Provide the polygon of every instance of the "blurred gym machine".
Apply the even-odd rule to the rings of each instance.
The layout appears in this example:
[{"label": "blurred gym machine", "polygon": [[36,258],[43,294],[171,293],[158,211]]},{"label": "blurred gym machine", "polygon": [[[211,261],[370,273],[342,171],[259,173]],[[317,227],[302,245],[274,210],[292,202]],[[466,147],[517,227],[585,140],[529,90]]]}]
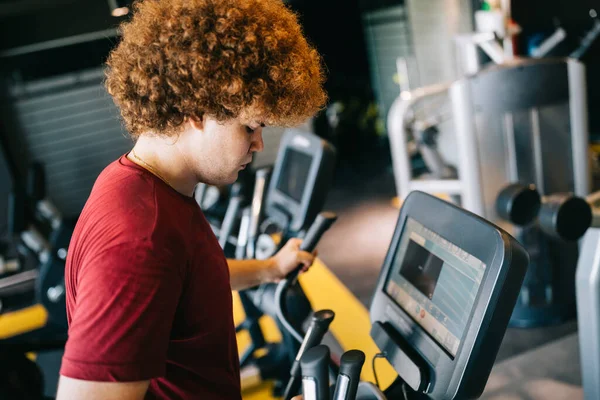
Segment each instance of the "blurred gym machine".
[{"label": "blurred gym machine", "polygon": [[[43,164],[31,163],[25,183],[13,179],[13,188],[9,197],[8,218],[8,242],[2,257],[13,264],[13,268],[6,268],[0,276],[0,299],[2,303],[2,316],[6,325],[19,320],[18,326],[4,326],[0,343],[0,357],[2,361],[0,371],[0,398],[21,399],[41,399],[46,394],[54,393],[58,376],[54,353],[62,351],[67,338],[67,327],[64,278],[65,262],[69,243],[75,224],[76,219],[63,217],[46,195],[46,182]],[[40,364],[31,361],[25,354],[37,354]]]},{"label": "blurred gym machine", "polygon": [[[546,234],[535,222],[520,226],[499,216],[496,207],[499,194],[510,184],[534,185],[541,196],[547,198],[559,194],[564,200],[570,196],[586,197],[590,192],[590,165],[588,153],[588,122],[584,66],[579,61],[571,59],[520,59],[486,67],[448,84],[439,84],[401,93],[392,106],[388,118],[389,137],[391,142],[394,173],[399,197],[403,198],[413,190],[446,195],[458,204],[504,228],[525,246],[531,257],[530,266],[511,320],[511,326],[527,327],[558,323],[575,316],[575,271],[578,254],[577,238]],[[412,133],[420,129],[415,110],[421,101],[439,95],[448,95],[454,129],[457,159],[455,179],[421,179],[412,175],[407,144]],[[585,225],[589,214],[576,208],[568,223]],[[560,207],[555,207],[553,216],[558,217]],[[429,111],[428,120],[435,120]]]},{"label": "blurred gym machine", "polygon": [[581,254],[578,262],[576,276],[577,305],[578,323],[579,349],[581,366],[582,382],[585,400],[600,399],[600,192],[595,192],[586,198],[593,211],[592,225],[583,238],[581,246]]},{"label": "blurred gym machine", "polygon": [[[249,186],[232,190],[222,222],[217,229],[217,235],[222,246],[227,250],[235,243],[234,255],[230,250],[225,252],[232,258],[243,259],[257,258],[264,259],[271,257],[292,237],[303,238],[323,206],[333,179],[336,152],[330,143],[303,129],[288,129],[282,136],[274,166],[261,166],[254,175],[251,199],[242,194],[249,192]],[[241,356],[242,383],[274,380],[274,394],[280,395],[295,357],[301,345],[281,324],[276,314],[275,291],[277,284],[263,284],[263,285],[239,292],[240,299],[245,315],[245,320],[235,328],[237,332],[248,331],[251,343]],[[310,322],[313,310],[300,284],[296,282],[286,290],[285,297],[286,311],[295,330],[304,332]],[[282,337],[281,343],[269,343],[265,338],[259,322],[265,314],[274,320]],[[237,237],[231,233],[238,231]]]},{"label": "blurred gym machine", "polygon": [[64,280],[64,269],[68,246],[76,221],[72,218],[64,218],[46,195],[46,180],[43,166],[39,163],[32,163],[29,168],[26,186],[16,184],[9,198],[8,222],[10,241],[4,258],[13,265],[0,280],[0,296],[3,306],[3,312],[16,310],[30,304],[19,303],[29,296],[36,303],[42,304],[48,313],[48,325],[66,335],[67,325]]},{"label": "blurred gym machine", "polygon": [[290,382],[301,379],[304,398],[320,400],[451,399],[478,399],[485,387],[527,268],[529,258],[524,248],[507,233],[474,214],[425,193],[412,192],[403,203],[396,226],[374,293],[370,309],[370,336],[380,351],[374,358],[385,358],[397,374],[387,387],[381,387],[376,377],[375,384],[359,380],[366,355],[359,349],[345,351],[339,362],[339,374],[332,380],[328,375],[328,365],[332,363],[327,345],[307,345],[306,350],[298,355],[300,370],[297,376],[292,374]]}]

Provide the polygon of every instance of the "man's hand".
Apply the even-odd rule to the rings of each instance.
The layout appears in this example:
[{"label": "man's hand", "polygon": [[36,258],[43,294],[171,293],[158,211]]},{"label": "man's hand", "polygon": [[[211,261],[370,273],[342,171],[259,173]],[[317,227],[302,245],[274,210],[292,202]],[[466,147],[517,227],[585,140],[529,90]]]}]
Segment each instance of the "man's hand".
[{"label": "man's hand", "polygon": [[317,253],[316,249],[312,254],[305,251],[301,251],[300,246],[303,240],[296,238],[292,238],[270,259],[273,273],[272,280],[276,282],[284,278],[289,273],[295,269],[300,265],[302,265],[301,272],[306,272],[312,264]]},{"label": "man's hand", "polygon": [[303,395],[299,395],[294,397],[290,400],[303,400]]}]

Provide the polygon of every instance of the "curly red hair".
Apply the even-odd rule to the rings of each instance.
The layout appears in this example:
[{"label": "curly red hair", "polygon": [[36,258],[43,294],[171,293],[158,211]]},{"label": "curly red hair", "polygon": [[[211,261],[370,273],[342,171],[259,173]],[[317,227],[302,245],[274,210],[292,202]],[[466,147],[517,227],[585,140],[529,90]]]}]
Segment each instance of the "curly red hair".
[{"label": "curly red hair", "polygon": [[271,125],[288,126],[299,124],[320,110],[326,102],[326,94],[322,88],[324,77],[321,57],[304,37],[296,15],[279,0],[144,0],[134,4],[135,11],[131,20],[121,26],[122,36],[120,43],[111,53],[107,61],[106,86],[120,110],[127,129],[134,138],[147,131],[168,135],[178,132],[188,118],[198,119],[205,114],[222,121],[233,118],[259,118],[261,122]]}]

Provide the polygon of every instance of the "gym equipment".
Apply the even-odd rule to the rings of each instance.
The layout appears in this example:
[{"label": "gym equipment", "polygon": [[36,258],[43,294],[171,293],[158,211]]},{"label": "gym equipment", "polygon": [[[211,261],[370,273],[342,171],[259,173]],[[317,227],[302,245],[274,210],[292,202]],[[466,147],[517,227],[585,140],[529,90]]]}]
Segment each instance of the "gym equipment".
[{"label": "gym equipment", "polygon": [[[302,342],[302,336],[294,329],[283,311],[287,309],[285,293],[290,287],[297,285],[297,277],[299,272],[299,268],[290,273],[277,284],[274,296],[274,303],[276,306],[276,315],[278,319],[286,328],[298,342]],[[311,252],[313,251],[321,237],[331,226],[337,220],[337,216],[331,212],[322,212],[317,217],[308,232],[300,247],[300,250]]]},{"label": "gym equipment", "polygon": [[[574,283],[579,246],[574,240],[582,229],[578,229],[565,240],[542,230],[540,223],[519,226],[498,216],[496,204],[500,192],[510,184],[534,185],[541,197],[550,200],[558,193],[583,198],[590,193],[591,176],[588,159],[588,122],[584,65],[574,59],[523,59],[486,67],[453,82],[430,86],[403,93],[396,99],[389,113],[388,129],[398,196],[403,199],[413,190],[445,195],[462,207],[500,226],[524,245],[531,257],[531,266],[524,283],[522,294],[511,318],[511,326],[526,327],[549,325],[573,318],[576,314]],[[407,141],[416,123],[414,116],[416,106],[439,95],[446,95],[450,101],[456,148],[457,179],[420,179],[412,175]],[[580,213],[581,200],[574,200],[563,206],[563,211]],[[434,119],[431,109],[427,120]],[[553,210],[549,216],[559,215]],[[541,221],[546,214],[539,214]]]},{"label": "gym equipment", "polygon": [[235,250],[238,245],[238,239],[234,234],[240,222],[243,210],[248,204],[254,177],[250,168],[245,170],[240,171],[237,181],[231,185],[220,187],[199,183],[196,187],[194,193],[194,198],[202,210],[226,255],[229,259],[235,257]]},{"label": "gym equipment", "polygon": [[[268,355],[252,361],[259,367],[262,380],[273,379],[277,382],[275,390],[277,394],[287,380],[283,396],[287,400],[298,393],[298,361],[306,351],[321,342],[335,314],[329,310],[322,310],[314,314],[305,335],[298,332],[302,329],[304,316],[309,314],[311,307],[296,279],[301,267],[288,274],[286,278],[276,285],[267,285],[267,289],[254,296],[250,300],[267,303],[267,306],[254,303],[250,304],[246,303],[250,297],[243,297],[240,292],[240,299],[246,313],[246,319],[241,325],[248,325],[253,328],[250,332],[252,343],[244,355],[257,350],[257,343],[266,345],[260,327],[256,321],[263,313],[271,309],[270,316],[274,318],[282,334],[283,339],[281,344],[270,344]],[[304,251],[312,252],[323,234],[327,231],[337,218],[336,214],[329,212],[322,212],[317,217],[307,232],[300,249]],[[245,366],[252,360],[247,356],[242,358]]]},{"label": "gym equipment", "polygon": [[[332,179],[335,162],[335,151],[332,146],[312,133],[297,129],[289,129],[284,132],[275,164],[272,168],[264,168],[258,171],[254,183],[254,189],[250,205],[241,211],[240,230],[237,238],[236,257],[265,259],[273,255],[292,237],[304,238],[303,247],[311,245],[311,234],[306,230],[322,208]],[[299,351],[304,335],[297,332],[304,330],[313,310],[300,285],[295,278],[283,293],[288,318],[283,322],[276,316],[276,284],[265,284],[238,293],[246,315],[244,321],[236,327],[236,331],[248,330],[252,342],[240,357],[241,369],[252,372],[243,375],[260,376],[260,380],[275,380],[274,393],[278,394],[283,391],[295,358]],[[267,343],[260,327],[259,320],[265,314],[274,319],[282,335],[282,343]],[[296,335],[292,336],[282,323],[290,323]],[[255,356],[260,348],[266,350],[266,354],[259,357]]]},{"label": "gym equipment", "polygon": [[[323,207],[333,176],[335,161],[335,150],[331,145],[314,134],[297,129],[289,129],[283,135],[277,159],[272,174],[265,201],[265,213],[264,230],[273,232],[262,237],[256,256],[260,258],[265,258],[273,254],[291,237],[302,235]],[[272,239],[270,246],[268,239],[276,235],[282,238],[277,241]]]},{"label": "gym equipment", "polygon": [[43,166],[39,163],[32,163],[29,168],[25,190],[18,187],[11,193],[9,205],[9,227],[11,235],[15,238],[21,272],[17,274],[0,279],[0,298],[6,299],[12,296],[25,294],[30,292],[34,294],[34,301],[43,305],[49,313],[48,324],[65,333],[67,328],[64,277],[64,265],[71,236],[75,226],[75,219],[65,219],[46,196],[46,180]]},{"label": "gym equipment", "polygon": [[349,350],[342,355],[340,362],[339,374],[335,388],[335,391],[332,400],[351,400],[356,398],[357,391],[360,378],[360,373],[365,360],[365,354],[359,350]]},{"label": "gym equipment", "polygon": [[[596,192],[586,197],[585,202],[580,198],[571,211],[576,209],[577,213],[583,215],[581,211],[588,206],[587,214],[592,223],[581,241],[576,273],[576,290],[578,331],[528,353],[526,357],[521,356],[503,361],[498,367],[498,377],[511,377],[492,393],[490,398],[499,394],[509,397],[541,377],[556,386],[556,398],[568,396],[561,387],[561,383],[571,384],[562,386],[576,396],[580,389],[569,385],[581,385],[583,398],[590,400],[600,398],[600,256],[600,192]],[[533,205],[536,193],[534,189],[532,194],[514,196],[523,199],[529,196],[530,202],[521,201],[520,209],[525,210],[528,204]],[[541,360],[551,366],[543,368],[543,374],[531,366],[538,364]],[[573,216],[574,225],[581,225],[581,217]],[[554,210],[562,205],[558,202],[551,206],[549,210]],[[555,221],[559,221],[564,217],[559,213],[555,213]],[[560,231],[560,222],[552,224]],[[514,193],[519,191],[515,184]],[[540,224],[545,222],[540,218]],[[531,188],[525,190],[532,192]]]},{"label": "gym equipment", "polygon": [[537,217],[539,229],[551,238],[563,241],[576,241],[583,236],[592,223],[592,210],[587,200],[576,196],[571,193],[559,193],[542,197],[536,190],[534,185],[527,186],[516,183],[508,186],[499,193],[496,204],[496,211],[499,217],[518,226],[525,226],[533,222]]},{"label": "gym equipment", "polygon": [[[259,226],[263,219],[264,204],[266,200],[267,195],[266,191],[270,177],[271,171],[269,168],[263,168],[257,171],[255,182],[254,193],[252,200],[251,211],[247,233],[246,258],[253,258],[257,257],[256,243],[259,233]],[[258,258],[267,258],[267,254]]]},{"label": "gym equipment", "polygon": [[529,262],[529,256],[523,247],[510,235],[480,218],[434,197],[415,192],[406,198],[375,292],[370,311],[372,322],[372,337],[402,379],[413,391],[426,393],[433,398],[475,398],[482,392],[507,325]]},{"label": "gym equipment", "polygon": [[44,391],[52,390],[53,385],[52,380],[58,378],[58,373],[47,366],[39,365],[26,357],[26,353],[59,350],[63,348],[67,338],[67,325],[64,280],[64,272],[68,246],[75,226],[75,219],[64,218],[46,196],[46,186],[43,165],[34,162],[29,169],[26,184],[15,184],[9,200],[9,228],[12,241],[10,248],[18,262],[18,272],[0,277],[0,297],[3,307],[2,312],[10,312],[14,314],[36,307],[43,308],[44,321],[29,330],[16,333],[1,340],[2,352],[2,365],[9,365],[9,370],[2,372],[0,382],[0,398],[45,400]]},{"label": "gym equipment", "polygon": [[305,352],[319,344],[320,344],[327,330],[335,315],[332,310],[322,310],[313,314],[310,325],[307,330],[304,339],[292,366],[290,370],[290,379],[282,397],[286,400],[291,399],[293,393],[297,393],[300,385],[301,370],[300,361]]},{"label": "gym equipment", "polygon": [[581,362],[582,382],[586,400],[600,399],[600,271],[600,192],[596,192],[586,198],[593,210],[593,220],[592,225],[583,238],[577,267],[576,278],[577,307],[578,321],[579,349]]},{"label": "gym equipment", "polygon": [[307,351],[301,358],[302,382],[304,398],[308,400],[329,400],[329,376],[328,371],[330,356],[330,352],[328,347],[324,345],[319,345]]},{"label": "gym equipment", "polygon": [[[402,399],[406,392],[412,398],[449,399],[475,398],[482,394],[507,326],[529,263],[529,257],[523,246],[505,231],[473,213],[426,193],[413,191],[403,203],[392,240],[379,277],[370,309],[371,323],[371,337],[398,374],[396,381],[383,391],[371,384],[358,383],[356,399]],[[321,364],[325,358],[324,351],[313,348],[302,365],[302,375],[307,378],[306,392],[323,392],[316,384],[323,375]]]}]

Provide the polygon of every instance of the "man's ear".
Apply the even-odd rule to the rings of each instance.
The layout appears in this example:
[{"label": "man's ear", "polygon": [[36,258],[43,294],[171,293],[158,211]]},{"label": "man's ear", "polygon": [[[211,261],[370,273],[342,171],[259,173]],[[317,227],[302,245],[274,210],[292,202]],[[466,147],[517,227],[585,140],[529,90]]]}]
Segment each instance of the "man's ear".
[{"label": "man's ear", "polygon": [[205,118],[206,117],[202,116],[198,118],[190,118],[189,121],[192,127],[197,130],[203,130],[204,128],[204,124]]}]

